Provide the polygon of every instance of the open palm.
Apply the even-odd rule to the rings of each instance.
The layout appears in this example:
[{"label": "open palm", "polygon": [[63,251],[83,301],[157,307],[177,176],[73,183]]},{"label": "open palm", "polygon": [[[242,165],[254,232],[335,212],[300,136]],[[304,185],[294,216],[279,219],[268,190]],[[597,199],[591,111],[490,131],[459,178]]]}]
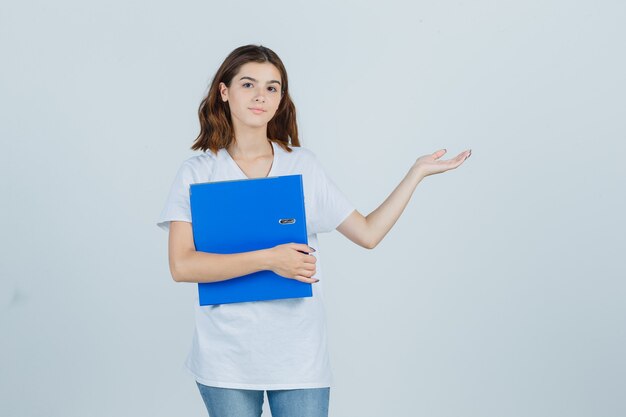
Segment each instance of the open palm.
[{"label": "open palm", "polygon": [[444,160],[439,160],[447,151],[446,149],[442,149],[433,153],[419,157],[412,167],[419,172],[425,177],[430,175],[444,172],[459,167],[471,154],[471,150],[467,150],[462,152],[452,159]]}]

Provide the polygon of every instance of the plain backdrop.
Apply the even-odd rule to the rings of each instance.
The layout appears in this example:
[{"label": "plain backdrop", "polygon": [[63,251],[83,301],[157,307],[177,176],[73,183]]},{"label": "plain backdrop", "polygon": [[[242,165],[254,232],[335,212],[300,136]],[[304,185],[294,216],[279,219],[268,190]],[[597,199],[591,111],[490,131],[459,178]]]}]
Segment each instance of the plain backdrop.
[{"label": "plain backdrop", "polygon": [[397,224],[373,251],[356,246],[337,231],[319,236],[324,259],[331,361],[335,377],[330,406],[331,417],[426,416],[433,417],[626,416],[625,208],[626,70],[626,8],[621,1],[484,1],[205,2],[97,1],[4,1],[0,8],[0,111],[1,161],[0,415],[10,417],[51,416],[207,416],[193,379],[182,368],[192,338],[194,284],[174,283],[168,272],[166,234],[155,225],[174,176],[199,131],[197,109],[218,66],[233,48],[250,43],[265,45],[280,55],[287,69],[303,146],[315,151],[332,179],[365,216],[377,208],[396,187],[417,157],[446,147],[447,159],[470,147],[473,154],[460,168],[422,180]]}]

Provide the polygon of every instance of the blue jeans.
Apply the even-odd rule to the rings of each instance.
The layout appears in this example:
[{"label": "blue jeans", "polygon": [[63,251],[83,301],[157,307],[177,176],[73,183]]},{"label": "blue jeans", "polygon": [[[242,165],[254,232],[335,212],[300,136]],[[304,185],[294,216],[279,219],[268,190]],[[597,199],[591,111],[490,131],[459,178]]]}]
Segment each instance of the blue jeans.
[{"label": "blue jeans", "polygon": [[[235,389],[207,386],[196,382],[210,417],[261,417],[264,400],[264,390]],[[267,390],[267,394],[272,417],[328,417],[330,387],[322,388],[277,390]]]}]

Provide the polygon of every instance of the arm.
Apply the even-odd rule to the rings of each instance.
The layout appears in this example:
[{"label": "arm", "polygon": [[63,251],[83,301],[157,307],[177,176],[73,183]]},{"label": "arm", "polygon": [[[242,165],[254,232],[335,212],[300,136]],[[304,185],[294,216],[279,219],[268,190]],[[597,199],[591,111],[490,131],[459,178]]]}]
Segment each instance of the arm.
[{"label": "arm", "polygon": [[270,250],[261,250],[232,254],[218,254],[196,251],[193,241],[192,223],[181,221],[171,221],[168,246],[170,271],[175,282],[215,282],[241,276],[263,270],[270,269]]},{"label": "arm", "polygon": [[349,239],[363,247],[369,249],[375,248],[396,222],[405,208],[416,187],[423,178],[419,173],[412,169],[408,173],[400,183],[380,206],[368,215],[364,216],[356,210],[337,227],[337,230]]},{"label": "arm", "polygon": [[316,257],[309,254],[314,249],[305,244],[299,243],[287,243],[260,250],[230,254],[219,254],[196,251],[193,238],[193,231],[191,223],[184,221],[171,221],[169,237],[169,262],[171,275],[176,282],[185,282],[202,283],[222,281],[246,275],[263,270],[271,270],[283,277],[307,283],[314,283],[320,281],[313,277],[316,273]]},{"label": "arm", "polygon": [[468,158],[471,152],[465,151],[453,159],[442,161],[437,160],[447,151],[440,150],[435,153],[423,156],[418,159],[401,182],[378,208],[365,217],[356,210],[337,227],[338,231],[357,244],[368,249],[373,249],[385,236],[393,226],[404,210],[415,189],[422,179],[429,175],[444,172],[457,167]]}]

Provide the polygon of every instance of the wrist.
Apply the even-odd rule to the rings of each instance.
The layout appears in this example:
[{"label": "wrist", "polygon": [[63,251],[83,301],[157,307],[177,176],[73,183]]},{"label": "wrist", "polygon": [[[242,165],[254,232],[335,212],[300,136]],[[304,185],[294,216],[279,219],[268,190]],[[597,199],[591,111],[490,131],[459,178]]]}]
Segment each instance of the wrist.
[{"label": "wrist", "polygon": [[408,175],[419,183],[425,176],[421,170],[418,168],[420,167],[413,165],[409,171]]},{"label": "wrist", "polygon": [[273,255],[274,253],[271,247],[266,249],[258,250],[259,258],[259,264],[261,268],[261,270],[272,270],[272,268],[274,264]]}]

